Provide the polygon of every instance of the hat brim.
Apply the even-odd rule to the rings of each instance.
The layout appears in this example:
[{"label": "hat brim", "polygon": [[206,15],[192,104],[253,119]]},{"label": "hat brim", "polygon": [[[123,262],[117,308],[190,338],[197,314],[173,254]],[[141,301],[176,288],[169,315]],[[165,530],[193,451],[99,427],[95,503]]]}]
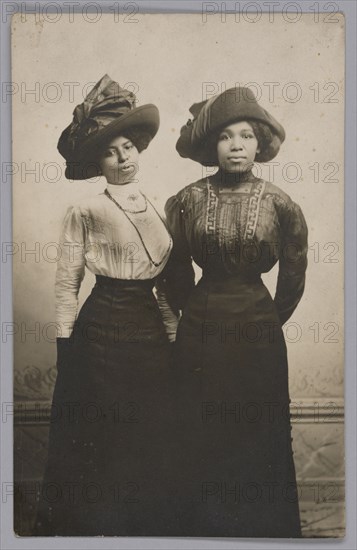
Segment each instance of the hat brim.
[{"label": "hat brim", "polygon": [[145,104],[134,109],[114,120],[96,133],[89,136],[77,152],[75,157],[71,162],[67,162],[65,175],[67,179],[82,180],[100,176],[100,172],[94,161],[100,148],[105,146],[110,140],[117,136],[125,135],[125,131],[133,128],[146,133],[153,139],[159,129],[160,121],[158,108],[152,104]]}]

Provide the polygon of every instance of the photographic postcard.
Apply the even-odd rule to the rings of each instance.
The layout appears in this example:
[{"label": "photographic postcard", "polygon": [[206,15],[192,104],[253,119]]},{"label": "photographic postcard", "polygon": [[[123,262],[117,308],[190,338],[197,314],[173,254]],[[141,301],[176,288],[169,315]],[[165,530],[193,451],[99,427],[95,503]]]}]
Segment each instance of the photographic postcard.
[{"label": "photographic postcard", "polygon": [[[13,159],[3,170],[4,184],[12,182],[13,210],[13,242],[3,243],[3,261],[13,262],[14,320],[3,328],[3,339],[14,340],[14,532],[21,537],[65,535],[315,538],[344,537],[344,145],[345,19],[337,10],[304,12],[296,2],[262,11],[258,5],[227,14],[222,2],[203,2],[200,13],[147,13],[133,2],[106,10],[96,3],[76,11],[42,4],[40,12],[12,14],[12,81],[4,84],[3,94],[12,100]],[[92,139],[91,161],[99,158],[100,173],[79,175],[65,169],[79,165],[73,152]],[[130,172],[130,158],[138,170],[134,179],[110,179],[112,161]],[[85,331],[71,343],[72,320]],[[226,181],[217,180],[225,161],[231,167]],[[107,136],[105,153],[99,138],[118,123],[117,131]],[[214,134],[218,138],[209,152],[206,138]],[[253,170],[240,169],[251,158]],[[163,286],[153,284],[163,274]],[[270,133],[259,134],[262,123]],[[62,134],[62,155],[57,147]]]}]

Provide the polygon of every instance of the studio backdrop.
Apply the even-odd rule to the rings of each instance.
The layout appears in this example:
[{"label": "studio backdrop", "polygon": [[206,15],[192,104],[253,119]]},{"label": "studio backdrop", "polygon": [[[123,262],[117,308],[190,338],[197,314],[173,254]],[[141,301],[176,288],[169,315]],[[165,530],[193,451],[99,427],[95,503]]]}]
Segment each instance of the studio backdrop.
[{"label": "studio backdrop", "polygon": [[[344,135],[344,15],[316,18],[316,14],[239,14],[146,14],[138,12],[130,14],[69,15],[64,13],[54,21],[45,16],[14,16],[12,23],[12,84],[8,84],[7,93],[13,104],[13,163],[5,168],[5,184],[13,183],[13,242],[3,244],[3,261],[13,262],[14,322],[3,325],[3,342],[14,332],[15,466],[16,499],[15,530],[20,535],[30,534],[34,520],[35,498],[30,491],[41,481],[46,457],[50,401],[56,376],[56,337],[54,287],[61,224],[68,206],[105,190],[105,180],[71,181],[64,178],[65,163],[57,150],[57,141],[64,127],[71,122],[74,108],[105,73],[138,96],[138,104],[153,103],[159,107],[161,122],[159,132],[142,156],[140,168],[146,193],[163,203],[180,189],[214,171],[177,155],[175,147],[181,128],[190,116],[188,106],[235,86],[249,86],[263,107],[279,120],[286,130],[286,139],[277,158],[254,168],[256,174],[276,184],[301,206],[308,224],[309,248],[305,292],[299,306],[284,328],[288,351],[294,451],[304,536],[342,536],[344,528],[343,319]],[[87,272],[80,293],[80,306],[88,295],[94,283],[94,277]],[[274,296],[277,272],[276,267],[263,280]],[[196,279],[201,271],[196,267]]]}]

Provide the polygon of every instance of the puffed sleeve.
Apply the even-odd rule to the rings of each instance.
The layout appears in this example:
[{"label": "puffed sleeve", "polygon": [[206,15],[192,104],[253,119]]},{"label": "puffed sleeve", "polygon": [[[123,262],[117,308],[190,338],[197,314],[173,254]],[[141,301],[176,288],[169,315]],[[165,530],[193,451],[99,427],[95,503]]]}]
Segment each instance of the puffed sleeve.
[{"label": "puffed sleeve", "polygon": [[297,306],[303,294],[305,285],[305,274],[307,266],[307,262],[308,242],[307,243],[308,232],[306,222],[303,214],[299,206],[290,199],[283,207],[279,209],[279,221],[281,233],[281,243],[279,263],[279,269],[276,292],[274,300],[277,307],[282,325],[289,319]]},{"label": "puffed sleeve", "polygon": [[177,196],[173,196],[166,201],[165,209],[167,225],[173,239],[173,248],[168,262],[163,273],[163,277],[166,285],[166,295],[172,309],[177,314],[183,309],[190,293],[195,285],[195,275],[192,263],[192,259],[188,243],[185,234],[183,225],[184,221],[183,215],[184,213],[184,206]]},{"label": "puffed sleeve", "polygon": [[64,219],[59,243],[61,254],[57,264],[55,287],[56,309],[56,322],[58,329],[58,337],[66,338],[70,337],[77,314],[78,304],[78,295],[81,283],[83,279],[85,271],[85,228],[79,207],[68,207],[68,209]]}]

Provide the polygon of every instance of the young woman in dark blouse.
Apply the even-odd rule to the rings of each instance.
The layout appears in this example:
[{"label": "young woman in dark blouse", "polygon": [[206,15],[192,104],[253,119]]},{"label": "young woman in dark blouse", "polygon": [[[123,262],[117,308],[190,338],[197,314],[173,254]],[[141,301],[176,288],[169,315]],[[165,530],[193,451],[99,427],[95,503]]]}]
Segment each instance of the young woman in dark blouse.
[{"label": "young woman in dark blouse", "polygon": [[[178,449],[175,470],[181,534],[189,536],[301,537],[296,480],[292,448],[289,401],[287,353],[282,326],[291,316],[303,295],[307,262],[307,227],[300,208],[280,187],[252,175],[253,162],[266,162],[275,157],[285,136],[283,127],[258,104],[249,89],[233,88],[209,100],[193,105],[190,110],[194,118],[183,127],[176,147],[180,155],[208,166],[220,166],[215,174],[190,184],[168,200],[166,206],[167,222],[175,245],[165,272],[167,292],[174,310],[182,313],[178,328],[175,349],[175,375]],[[280,265],[274,300],[261,280],[261,274],[270,271],[277,261]],[[195,286],[192,259],[203,271],[201,280]]]}]

